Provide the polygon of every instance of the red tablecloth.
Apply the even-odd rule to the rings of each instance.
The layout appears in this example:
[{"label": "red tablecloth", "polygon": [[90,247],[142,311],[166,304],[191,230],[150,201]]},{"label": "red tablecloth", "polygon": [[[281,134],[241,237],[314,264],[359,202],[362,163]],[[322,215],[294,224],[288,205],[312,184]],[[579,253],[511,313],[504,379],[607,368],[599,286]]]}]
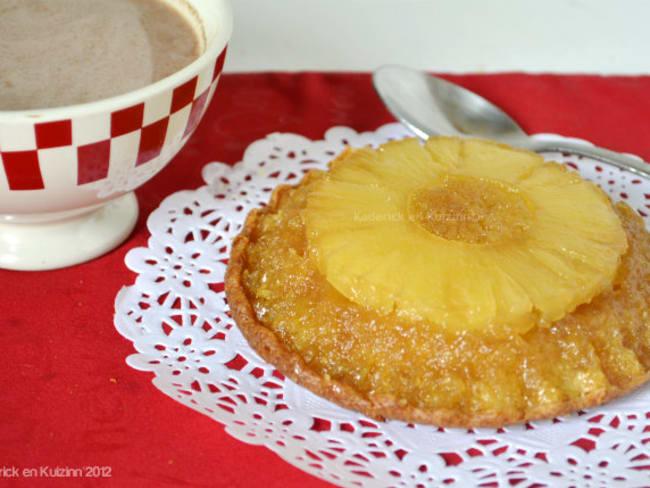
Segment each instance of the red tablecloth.
[{"label": "red tablecloth", "polygon": [[[118,289],[133,282],[135,276],[123,265],[126,251],[147,244],[146,217],[169,193],[201,186],[200,170],[208,161],[238,162],[248,144],[274,131],[295,132],[318,140],[331,125],[347,125],[359,131],[372,130],[392,119],[374,93],[368,74],[306,74],[251,74],[223,76],[214,100],[196,134],[170,165],[138,191],[141,215],[133,235],[116,250],[95,261],[63,270],[29,273],[0,270],[0,486],[51,486],[54,480],[17,478],[8,483],[12,468],[100,466],[112,477],[101,480],[75,480],[89,485],[134,486],[312,487],[329,485],[292,467],[264,448],[250,446],[230,438],[219,424],[163,395],[150,383],[151,375],[128,368],[124,359],[133,352],[131,343],[120,336],[113,327],[113,302]],[[650,77],[617,77],[502,74],[447,77],[497,102],[530,132],[552,132],[586,139],[613,150],[633,152],[650,161]]]}]

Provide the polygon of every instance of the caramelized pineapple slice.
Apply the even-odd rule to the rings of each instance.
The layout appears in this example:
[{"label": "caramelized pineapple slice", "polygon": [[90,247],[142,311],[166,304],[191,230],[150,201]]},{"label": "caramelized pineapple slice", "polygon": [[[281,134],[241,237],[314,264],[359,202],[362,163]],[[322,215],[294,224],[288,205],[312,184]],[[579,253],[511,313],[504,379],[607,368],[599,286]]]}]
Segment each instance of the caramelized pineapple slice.
[{"label": "caramelized pineapple slice", "polygon": [[423,319],[456,331],[484,329],[526,331],[536,324],[556,321],[610,287],[627,244],[624,230],[608,199],[598,187],[537,154],[486,141],[439,137],[430,139],[424,146],[414,139],[388,143],[376,150],[368,148],[347,151],[333,163],[331,169],[308,196],[304,217],[309,254],[331,285],[351,301],[384,313],[396,313],[415,320]]}]

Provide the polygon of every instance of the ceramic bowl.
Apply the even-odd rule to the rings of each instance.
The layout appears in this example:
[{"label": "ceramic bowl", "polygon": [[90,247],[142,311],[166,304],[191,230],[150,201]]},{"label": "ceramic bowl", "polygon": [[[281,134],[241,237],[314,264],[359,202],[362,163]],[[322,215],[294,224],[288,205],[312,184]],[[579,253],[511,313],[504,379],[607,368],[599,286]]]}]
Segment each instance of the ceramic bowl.
[{"label": "ceramic bowl", "polygon": [[138,207],[133,191],[161,170],[185,144],[197,126],[212,98],[222,70],[233,21],[229,0],[178,0],[178,5],[203,33],[204,50],[202,55],[187,67],[162,80],[125,94],[89,103],[40,110],[0,111],[0,267],[22,270],[52,269],[82,262],[100,255],[120,244],[130,233],[137,219]]}]

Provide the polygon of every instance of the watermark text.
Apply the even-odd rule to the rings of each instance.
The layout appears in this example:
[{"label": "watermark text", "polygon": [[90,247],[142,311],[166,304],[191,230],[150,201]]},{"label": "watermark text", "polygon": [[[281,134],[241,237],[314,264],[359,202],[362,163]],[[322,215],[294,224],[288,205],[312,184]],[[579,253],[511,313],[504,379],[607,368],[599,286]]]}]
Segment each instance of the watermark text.
[{"label": "watermark text", "polygon": [[25,467],[13,465],[0,465],[0,479],[36,478],[112,478],[112,467],[101,465],[75,466],[48,465],[32,466]]}]

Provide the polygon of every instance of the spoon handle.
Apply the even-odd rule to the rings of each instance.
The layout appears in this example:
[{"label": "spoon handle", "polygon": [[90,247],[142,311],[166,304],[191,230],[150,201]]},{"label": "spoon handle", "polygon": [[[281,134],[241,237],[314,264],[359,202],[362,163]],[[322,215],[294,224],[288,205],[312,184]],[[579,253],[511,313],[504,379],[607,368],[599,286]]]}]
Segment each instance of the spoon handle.
[{"label": "spoon handle", "polygon": [[529,138],[517,145],[525,149],[531,150],[535,152],[557,152],[574,154],[604,162],[646,178],[650,178],[650,164],[649,164],[637,157],[616,152],[593,146],[567,141],[552,141]]}]

